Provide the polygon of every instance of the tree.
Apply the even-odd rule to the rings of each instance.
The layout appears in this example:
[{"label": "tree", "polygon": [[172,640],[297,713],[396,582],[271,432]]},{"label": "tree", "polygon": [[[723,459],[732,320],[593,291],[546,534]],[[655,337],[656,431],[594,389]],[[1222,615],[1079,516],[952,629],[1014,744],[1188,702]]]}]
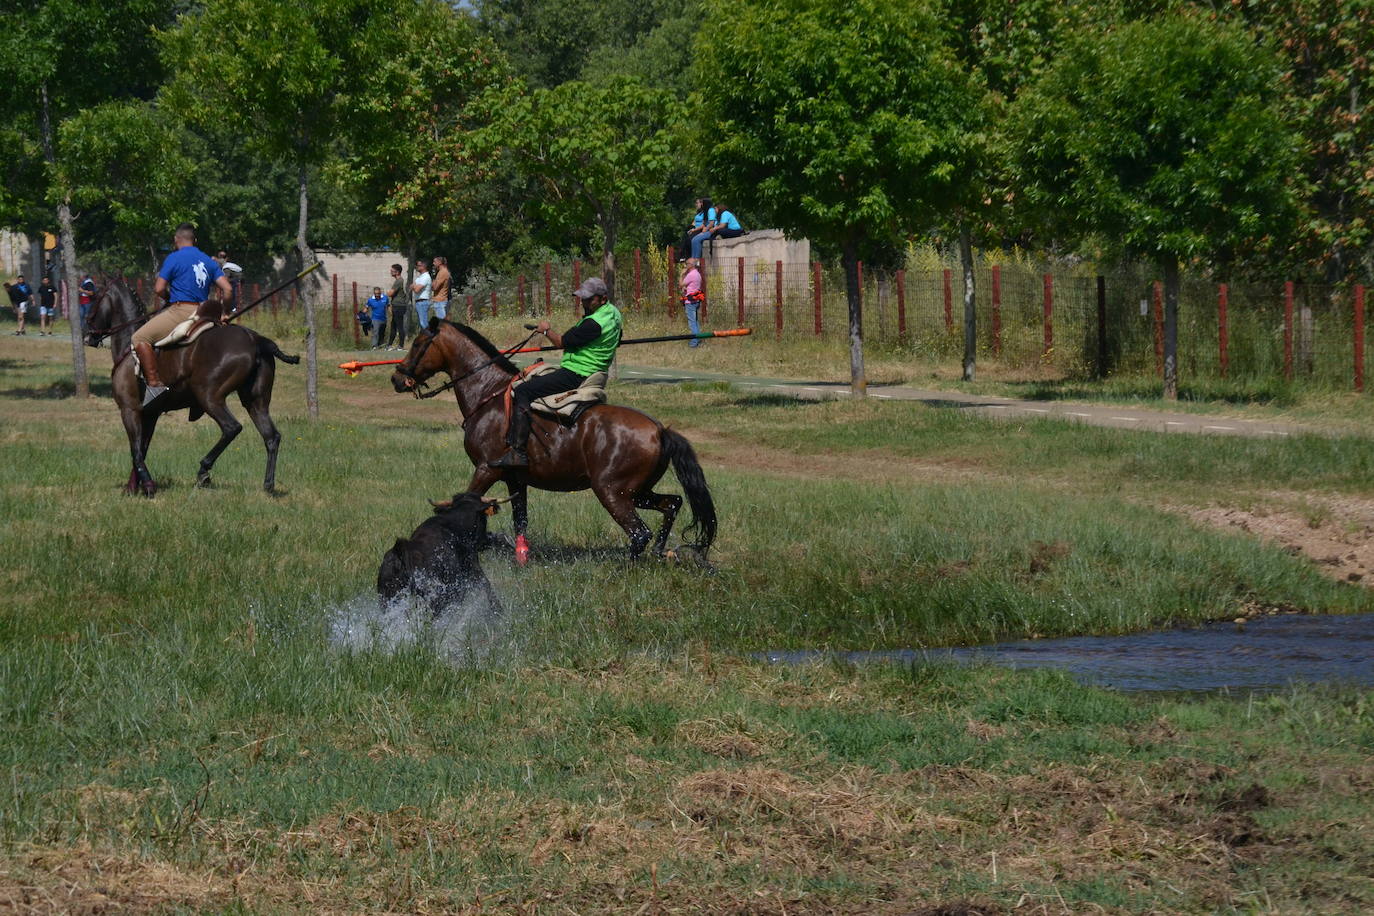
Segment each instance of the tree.
[{"label": "tree", "polygon": [[670,93],[646,87],[636,79],[622,76],[597,87],[578,82],[511,95],[501,117],[483,136],[486,150],[507,152],[516,170],[533,180],[540,194],[530,204],[551,232],[592,222],[601,234],[603,279],[614,295],[616,243],[620,233],[638,212],[664,198],[667,177],[674,164],[674,130],[679,108]]},{"label": "tree", "polygon": [[804,234],[841,250],[848,294],[852,392],[865,394],[858,264],[867,251],[940,223],[965,194],[975,164],[978,91],[941,42],[935,7],[921,0],[709,0],[697,54],[696,84],[701,89],[699,163],[710,184],[772,218],[784,230]]},{"label": "tree", "polygon": [[[307,267],[317,260],[308,238],[311,175],[331,156],[345,129],[367,133],[382,126],[367,120],[367,109],[356,104],[365,96],[370,69],[400,49],[410,37],[407,6],[379,0],[303,0],[282,4],[272,0],[220,0],[182,18],[177,28],[163,35],[165,55],[177,63],[175,78],[164,93],[164,103],[190,122],[205,123],[232,117],[249,126],[246,137],[257,148],[294,166],[298,195],[296,247],[300,267]],[[318,417],[317,350],[313,296],[306,296],[307,346],[307,405],[310,417]]]},{"label": "tree", "polygon": [[1239,24],[1211,20],[1196,12],[1182,11],[1096,33],[1080,35],[1017,102],[1008,138],[1027,201],[1045,226],[1067,238],[1095,242],[1111,253],[1152,257],[1161,266],[1165,288],[1165,398],[1177,398],[1176,336],[1180,262],[1212,257],[1220,251],[1261,247],[1294,221],[1296,211],[1290,179],[1295,165],[1295,140],[1278,111],[1278,61]]},{"label": "tree", "polygon": [[[149,98],[161,75],[152,48],[153,28],[171,22],[173,0],[20,0],[0,10],[0,83],[8,88],[0,97],[0,119],[11,133],[10,147],[43,163],[40,171],[32,161],[17,165],[20,181],[6,189],[0,200],[12,220],[16,209],[30,218],[43,203],[54,205],[65,279],[69,291],[77,290],[77,262],[75,226],[70,201],[61,188],[48,184],[62,157],[57,133],[63,121],[79,110],[115,98]],[[71,322],[71,345],[75,389],[78,398],[90,395],[80,318]]]}]

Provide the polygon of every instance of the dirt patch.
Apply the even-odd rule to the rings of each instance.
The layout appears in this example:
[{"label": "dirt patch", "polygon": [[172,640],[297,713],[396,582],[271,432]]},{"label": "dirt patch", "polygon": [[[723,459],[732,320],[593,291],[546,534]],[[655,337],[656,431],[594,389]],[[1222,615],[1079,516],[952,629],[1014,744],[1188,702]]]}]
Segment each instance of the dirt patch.
[{"label": "dirt patch", "polygon": [[1350,497],[1326,497],[1307,494],[1269,494],[1276,506],[1246,509],[1222,506],[1177,509],[1193,520],[1216,528],[1241,530],[1313,562],[1326,575],[1337,580],[1370,586],[1374,584],[1374,501]]}]

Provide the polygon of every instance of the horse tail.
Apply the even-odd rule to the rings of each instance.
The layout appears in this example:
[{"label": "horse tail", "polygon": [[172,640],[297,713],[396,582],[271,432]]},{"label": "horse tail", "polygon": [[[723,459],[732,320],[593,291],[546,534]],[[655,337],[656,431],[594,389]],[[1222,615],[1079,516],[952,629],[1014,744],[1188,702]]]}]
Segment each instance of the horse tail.
[{"label": "horse tail", "polygon": [[274,357],[282,362],[289,364],[298,364],[300,361],[300,357],[286,354],[280,349],[276,342],[267,337],[259,336],[258,343],[258,351],[261,356],[268,357]]},{"label": "horse tail", "polygon": [[673,430],[664,428],[661,435],[665,457],[670,460],[675,474],[683,488],[693,515],[692,524],[686,529],[690,536],[695,534],[696,540],[691,544],[704,558],[716,535],[717,527],[716,510],[701,467],[692,447],[686,438]]}]

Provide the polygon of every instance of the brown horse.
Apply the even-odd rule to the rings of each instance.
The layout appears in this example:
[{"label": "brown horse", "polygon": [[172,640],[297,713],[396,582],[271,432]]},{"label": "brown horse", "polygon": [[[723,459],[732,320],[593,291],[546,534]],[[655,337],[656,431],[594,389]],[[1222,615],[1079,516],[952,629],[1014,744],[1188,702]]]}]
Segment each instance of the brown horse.
[{"label": "brown horse", "polygon": [[145,464],[149,445],[161,414],[188,408],[191,422],[207,414],[220,426],[220,439],[201,461],[195,485],[208,487],[214,463],[243,428],[225,404],[229,394],[236,393],[264,440],[268,456],[263,489],[273,492],[280,435],[269,414],[276,359],[295,365],[300,358],[284,354],[273,341],[241,326],[215,326],[187,346],[158,352],[158,369],[170,389],[146,408],[142,407],[142,384],[130,354],[129,341],[134,329],[144,321],[144,306],[123,281],[113,280],[92,306],[87,321],[87,345],[94,346],[109,336],[113,355],[112,388],[129,441],[133,466],[124,491],[152,496],[158,489]]},{"label": "brown horse", "polygon": [[635,509],[653,509],[663,514],[663,523],[653,540],[653,553],[662,556],[675,518],[683,503],[682,497],[652,492],[670,464],[684,490],[693,515],[693,548],[702,562],[716,534],[717,520],[714,505],[699,463],[688,440],[638,410],[605,404],[588,408],[570,428],[551,418],[535,415],[529,444],[530,468],[514,470],[488,467],[488,462],[506,452],[505,395],[519,369],[475,329],[435,318],[419,335],[391,378],[396,391],[420,393],[426,380],[440,372],[448,373],[463,419],[464,447],[475,468],[467,490],[480,495],[503,479],[510,493],[517,544],[522,543],[527,526],[527,487],[568,493],[590,488],[630,539],[630,557],[641,555],[652,534]]}]

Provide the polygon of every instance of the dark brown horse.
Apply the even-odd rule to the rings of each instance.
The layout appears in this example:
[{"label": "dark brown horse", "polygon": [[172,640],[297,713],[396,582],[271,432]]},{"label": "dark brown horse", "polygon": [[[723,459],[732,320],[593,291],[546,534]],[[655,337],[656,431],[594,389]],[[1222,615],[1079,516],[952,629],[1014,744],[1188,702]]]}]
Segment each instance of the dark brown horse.
[{"label": "dark brown horse", "polygon": [[123,281],[112,281],[92,306],[87,321],[87,345],[96,346],[108,335],[113,355],[112,389],[129,441],[133,466],[124,491],[152,496],[158,489],[145,464],[148,448],[161,414],[188,408],[191,422],[207,414],[220,426],[220,439],[200,462],[196,486],[208,486],[214,463],[243,428],[227,406],[226,399],[235,392],[263,438],[268,456],[263,489],[273,492],[280,435],[269,414],[276,359],[295,365],[300,358],[284,354],[273,341],[241,326],[215,326],[187,346],[158,352],[158,369],[170,389],[146,408],[141,406],[143,384],[130,357],[129,341],[134,329],[144,321],[144,306]]},{"label": "dark brown horse", "polygon": [[[463,419],[464,447],[475,468],[467,490],[480,495],[503,479],[511,496],[513,520],[519,545],[527,528],[527,487],[568,493],[590,488],[630,539],[630,556],[639,556],[652,538],[654,554],[662,555],[683,497],[653,492],[671,463],[692,511],[693,548],[703,562],[716,533],[717,516],[702,470],[688,440],[637,409],[603,404],[588,408],[570,428],[550,418],[535,415],[529,444],[530,468],[515,470],[488,467],[488,462],[506,452],[505,394],[519,369],[475,329],[434,318],[427,329],[421,332],[391,378],[397,392],[420,391],[427,379],[442,371],[449,375]],[[635,509],[653,509],[663,514],[663,523],[654,537]]]}]

